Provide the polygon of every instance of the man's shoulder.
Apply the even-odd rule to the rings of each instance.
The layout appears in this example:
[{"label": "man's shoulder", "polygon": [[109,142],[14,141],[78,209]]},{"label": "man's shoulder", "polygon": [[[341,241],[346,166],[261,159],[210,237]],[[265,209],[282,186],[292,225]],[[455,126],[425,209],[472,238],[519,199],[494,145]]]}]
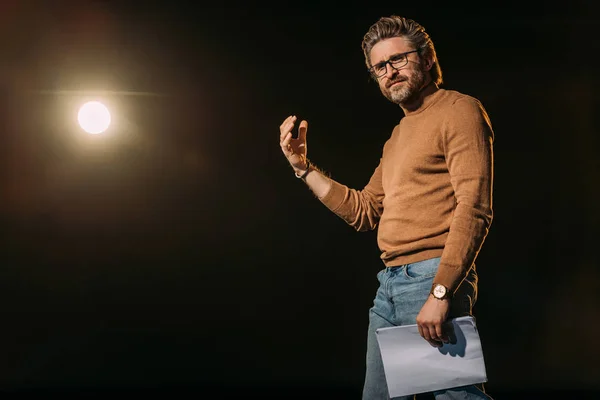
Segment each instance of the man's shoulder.
[{"label": "man's shoulder", "polygon": [[444,103],[444,113],[446,121],[472,119],[486,124],[491,127],[491,122],[486,109],[478,98],[453,90],[445,90]]},{"label": "man's shoulder", "polygon": [[443,91],[443,104],[446,106],[455,106],[458,104],[463,104],[466,106],[473,106],[480,107],[481,105],[480,100],[473,96],[455,90],[443,89],[439,89]]}]

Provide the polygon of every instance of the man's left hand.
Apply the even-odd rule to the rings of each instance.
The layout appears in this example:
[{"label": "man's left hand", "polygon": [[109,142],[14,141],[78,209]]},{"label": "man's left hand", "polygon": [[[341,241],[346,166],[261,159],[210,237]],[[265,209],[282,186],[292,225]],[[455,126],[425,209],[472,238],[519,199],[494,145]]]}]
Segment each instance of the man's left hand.
[{"label": "man's left hand", "polygon": [[439,347],[448,342],[448,337],[443,329],[443,325],[447,318],[450,306],[450,301],[447,299],[439,300],[430,295],[420,311],[416,319],[417,324],[420,335],[432,345],[432,346]]}]

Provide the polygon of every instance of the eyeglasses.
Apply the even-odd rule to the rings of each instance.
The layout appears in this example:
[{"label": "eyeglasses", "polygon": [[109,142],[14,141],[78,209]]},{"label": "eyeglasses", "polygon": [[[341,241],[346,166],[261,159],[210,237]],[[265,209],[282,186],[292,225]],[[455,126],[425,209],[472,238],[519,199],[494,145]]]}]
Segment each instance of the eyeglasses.
[{"label": "eyeglasses", "polygon": [[377,78],[381,78],[386,74],[387,70],[387,64],[389,64],[393,69],[397,70],[407,65],[408,63],[408,54],[419,52],[419,50],[414,50],[393,55],[386,61],[382,61],[372,66],[369,70],[370,73]]}]

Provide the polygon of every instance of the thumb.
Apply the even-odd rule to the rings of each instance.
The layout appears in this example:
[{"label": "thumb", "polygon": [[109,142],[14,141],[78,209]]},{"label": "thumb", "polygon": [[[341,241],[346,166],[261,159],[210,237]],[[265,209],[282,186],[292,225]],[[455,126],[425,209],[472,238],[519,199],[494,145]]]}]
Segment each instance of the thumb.
[{"label": "thumb", "polygon": [[302,120],[300,124],[299,125],[299,132],[298,139],[304,142],[305,140],[306,142],[306,138],[308,127],[308,123],[306,120]]}]

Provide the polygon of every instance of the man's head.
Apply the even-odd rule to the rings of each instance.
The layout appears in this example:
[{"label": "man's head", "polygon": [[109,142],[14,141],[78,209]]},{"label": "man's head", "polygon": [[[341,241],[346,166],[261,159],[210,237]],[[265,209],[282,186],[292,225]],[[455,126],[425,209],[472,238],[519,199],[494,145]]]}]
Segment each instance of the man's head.
[{"label": "man's head", "polygon": [[425,84],[431,80],[439,86],[442,82],[442,74],[432,40],[421,25],[412,20],[396,16],[382,18],[370,27],[369,31],[365,34],[362,44],[366,64],[374,78],[378,83],[383,94],[391,101],[398,104],[409,103]]}]

